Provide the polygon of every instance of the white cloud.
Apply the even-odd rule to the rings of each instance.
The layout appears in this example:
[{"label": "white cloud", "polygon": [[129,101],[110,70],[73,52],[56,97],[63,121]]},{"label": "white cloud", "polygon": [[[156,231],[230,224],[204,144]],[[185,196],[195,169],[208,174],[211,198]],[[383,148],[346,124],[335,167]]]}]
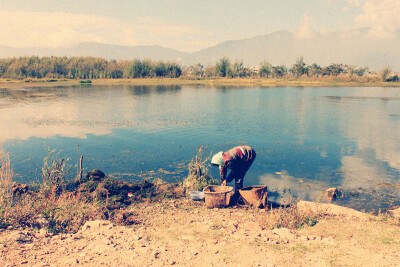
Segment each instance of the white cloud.
[{"label": "white cloud", "polygon": [[325,35],[328,34],[328,30],[324,27],[321,27],[319,32],[321,35]]},{"label": "white cloud", "polygon": [[[97,42],[122,45],[152,45],[161,43],[171,37],[191,39],[195,36],[203,35],[207,36],[213,34],[197,27],[189,25],[178,25],[168,24],[149,18],[136,18],[136,23],[130,23],[122,22],[116,19],[108,17],[83,14],[10,11],[0,9],[0,45],[19,47],[64,47],[73,45],[80,42]],[[172,46],[179,45],[176,43],[171,43]]]},{"label": "white cloud", "polygon": [[399,0],[366,0],[364,5],[362,9],[363,13],[357,17],[355,21],[357,26],[362,27],[370,27],[370,35],[381,38],[387,38],[393,36],[396,30],[400,29],[400,4]]},{"label": "white cloud", "polygon": [[303,23],[297,31],[296,33],[296,37],[299,39],[308,39],[313,38],[315,33],[314,32],[310,27],[310,19],[307,15],[303,17]]},{"label": "white cloud", "polygon": [[353,6],[358,7],[360,6],[360,1],[358,0],[348,0],[348,2],[349,6]]}]

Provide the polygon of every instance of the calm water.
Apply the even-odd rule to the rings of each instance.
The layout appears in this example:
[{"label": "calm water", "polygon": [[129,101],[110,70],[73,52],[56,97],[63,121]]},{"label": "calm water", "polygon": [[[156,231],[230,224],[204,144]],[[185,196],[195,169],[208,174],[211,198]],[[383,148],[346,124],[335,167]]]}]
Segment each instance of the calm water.
[{"label": "calm water", "polygon": [[[273,201],[288,196],[310,200],[317,199],[321,191],[331,187],[343,187],[344,197],[337,204],[368,210],[400,204],[400,137],[400,88],[317,88],[295,87],[263,88],[223,88],[184,86],[144,86],[78,87],[12,89],[0,89],[0,141],[4,150],[10,152],[17,180],[25,182],[39,179],[42,159],[46,154],[47,146],[60,152],[60,157],[70,158],[71,173],[76,172],[78,156],[83,154],[85,170],[97,168],[118,179],[131,180],[160,177],[169,181],[181,181],[187,174],[186,166],[200,145],[205,145],[210,153],[228,149],[239,144],[249,144],[257,151],[257,159],[245,178],[245,185],[268,184]],[[212,169],[214,177],[218,177],[218,169]]]}]

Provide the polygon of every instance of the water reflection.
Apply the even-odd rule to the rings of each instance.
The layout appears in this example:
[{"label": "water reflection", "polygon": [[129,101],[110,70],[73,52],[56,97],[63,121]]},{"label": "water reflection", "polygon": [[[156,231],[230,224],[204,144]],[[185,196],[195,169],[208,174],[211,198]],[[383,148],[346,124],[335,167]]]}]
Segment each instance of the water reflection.
[{"label": "water reflection", "polygon": [[156,86],[132,86],[126,87],[133,95],[138,96],[142,96],[149,95],[154,93],[161,94],[166,94],[177,93],[181,90],[181,86],[177,85],[173,85],[167,86],[160,85]]},{"label": "water reflection", "polygon": [[[39,165],[46,146],[63,150],[67,158],[77,154],[76,148],[79,144],[79,152],[85,155],[86,169],[99,168],[119,179],[161,178],[177,181],[183,179],[187,163],[196,153],[196,148],[203,144],[213,151],[227,150],[235,145],[250,144],[257,152],[257,159],[245,179],[245,185],[267,184],[271,191],[271,199],[279,201],[283,196],[312,200],[319,198],[323,190],[330,187],[341,187],[345,193],[339,203],[358,208],[373,208],[399,203],[398,187],[400,174],[400,141],[397,136],[400,123],[400,94],[396,88],[258,88],[182,86],[85,86],[55,88],[0,89],[0,141],[13,156],[15,170],[21,180],[34,176],[27,158]],[[213,175],[218,176],[217,171],[213,169]]]},{"label": "water reflection", "polygon": [[145,123],[134,110],[143,105],[138,103],[139,100],[131,95],[140,96],[153,93],[162,94],[171,93],[177,93],[181,90],[181,86],[122,86],[111,90],[105,87],[94,87],[90,88],[76,87],[12,89],[1,89],[0,94],[0,106],[1,112],[0,129],[0,143],[17,139],[25,140],[31,137],[46,138],[57,136],[69,137],[85,139],[89,135],[104,135],[111,134],[113,129],[139,126],[149,129],[154,129],[167,124],[176,124],[176,121],[162,119]]}]

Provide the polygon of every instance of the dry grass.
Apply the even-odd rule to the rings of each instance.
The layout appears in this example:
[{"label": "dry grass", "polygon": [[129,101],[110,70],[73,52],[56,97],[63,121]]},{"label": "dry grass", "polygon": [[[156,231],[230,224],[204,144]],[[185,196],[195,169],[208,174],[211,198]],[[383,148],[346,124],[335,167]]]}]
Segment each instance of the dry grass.
[{"label": "dry grass", "polygon": [[202,145],[198,150],[198,154],[189,162],[188,167],[189,173],[187,178],[182,182],[182,186],[186,191],[195,190],[201,190],[208,185],[214,184],[218,184],[218,181],[212,177],[209,171],[209,166],[208,162],[210,161],[210,156],[206,156],[205,153],[206,149]]},{"label": "dry grass", "polygon": [[268,229],[283,228],[293,229],[297,229],[305,227],[311,227],[315,225],[318,221],[321,216],[310,211],[308,212],[300,212],[296,206],[290,206],[286,208],[280,207],[275,209],[271,209],[271,210],[265,213],[261,220],[260,224],[264,227]]},{"label": "dry grass", "polygon": [[87,220],[105,218],[106,210],[106,205],[97,201],[90,201],[79,194],[67,192],[63,188],[65,176],[66,161],[59,158],[50,151],[44,159],[42,182],[38,192],[30,191],[24,194],[13,194],[12,187],[13,172],[10,162],[9,155],[0,150],[0,221],[0,228],[4,228],[11,226],[14,228],[23,227],[46,227],[51,232],[57,233],[62,232],[76,232]]},{"label": "dry grass", "polygon": [[56,233],[63,232],[65,233],[78,231],[81,226],[87,221],[97,219],[105,219],[106,210],[105,205],[99,202],[90,202],[79,194],[63,192],[59,197],[49,199],[48,201],[42,201],[40,206],[36,208],[36,212],[44,216],[44,217],[48,222],[48,229],[52,232]]},{"label": "dry grass", "polygon": [[10,162],[9,153],[5,154],[2,148],[0,148],[0,227],[7,226],[7,218],[9,217],[11,208],[13,203],[13,197],[11,189],[12,185],[13,170],[12,170]]},{"label": "dry grass", "polygon": [[47,156],[44,157],[43,160],[42,174],[41,193],[44,193],[46,197],[53,197],[60,193],[64,188],[64,182],[66,175],[67,170],[66,165],[68,160],[60,159],[58,158],[59,154],[55,154],[54,150],[51,151],[48,147]]}]

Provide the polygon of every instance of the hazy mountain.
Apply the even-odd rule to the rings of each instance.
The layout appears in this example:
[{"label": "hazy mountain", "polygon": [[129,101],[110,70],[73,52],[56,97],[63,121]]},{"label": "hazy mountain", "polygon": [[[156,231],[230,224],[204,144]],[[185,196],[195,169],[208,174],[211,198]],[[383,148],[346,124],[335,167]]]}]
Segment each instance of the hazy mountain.
[{"label": "hazy mountain", "polygon": [[176,61],[185,65],[190,65],[200,63],[204,65],[214,65],[221,57],[225,56],[231,59],[243,60],[244,64],[250,66],[256,66],[265,60],[274,65],[283,64],[289,66],[295,63],[296,59],[302,56],[307,64],[315,63],[324,66],[334,63],[342,63],[360,67],[367,66],[372,70],[381,70],[387,63],[396,71],[400,70],[400,35],[399,31],[391,39],[382,39],[371,37],[366,28],[347,32],[337,32],[326,34],[315,34],[306,38],[299,38],[294,34],[287,31],[281,31],[270,34],[245,39],[228,41],[206,49],[191,53],[185,53],[169,48],[158,46],[120,46],[96,43],[82,43],[74,47],[66,48],[22,48],[0,47],[0,58],[29,55],[48,56],[92,56],[118,60],[139,58],[143,59],[148,58],[154,60]]},{"label": "hazy mountain", "polygon": [[368,66],[372,70],[379,70],[388,64],[395,70],[400,70],[400,34],[397,33],[392,39],[380,39],[371,37],[368,33],[368,28],[349,32],[339,32],[328,34],[316,34],[310,38],[304,39],[298,38],[293,34],[286,31],[282,31],[266,35],[240,40],[224,42],[215,46],[190,54],[184,57],[183,64],[190,65],[196,63],[208,64],[210,63],[215,64],[217,59],[225,56],[231,59],[243,60],[244,64],[250,66],[259,65],[264,59],[274,65],[283,64],[289,66],[295,63],[296,59],[302,56],[307,64],[315,63],[324,66],[334,63],[340,63],[358,66]]},{"label": "hazy mountain", "polygon": [[173,49],[159,46],[121,46],[91,42],[87,43],[81,43],[74,47],[58,48],[16,48],[0,46],[0,58],[27,56],[35,55],[38,56],[66,56],[70,57],[75,56],[89,56],[120,60],[127,59],[146,59],[172,61],[176,61],[181,62],[182,57],[187,54]]}]

